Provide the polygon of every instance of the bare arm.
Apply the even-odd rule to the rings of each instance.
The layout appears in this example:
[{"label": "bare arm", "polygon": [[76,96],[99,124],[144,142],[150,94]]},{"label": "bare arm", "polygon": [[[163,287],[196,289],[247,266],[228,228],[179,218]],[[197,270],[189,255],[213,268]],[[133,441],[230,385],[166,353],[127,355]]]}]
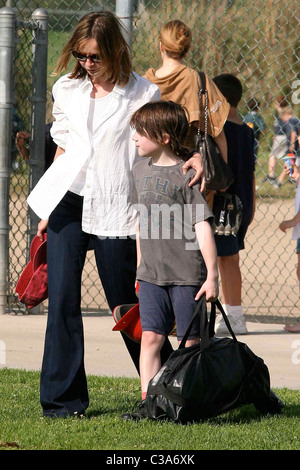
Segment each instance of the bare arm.
[{"label": "bare arm", "polygon": [[295,227],[299,222],[300,224],[300,211],[298,211],[296,215],[291,219],[285,220],[279,224],[279,229],[285,233],[286,233],[287,229]]},{"label": "bare arm", "polygon": [[140,241],[139,234],[139,223],[136,228],[136,243],[137,259],[137,267],[139,266],[141,259]]},{"label": "bare arm", "polygon": [[196,235],[198,242],[207,270],[207,278],[201,287],[197,294],[195,298],[197,300],[205,293],[207,301],[213,301],[217,299],[219,292],[218,281],[218,277],[217,254],[215,242],[213,234],[212,229],[208,221],[204,221],[196,224],[195,227]]},{"label": "bare arm", "polygon": [[216,143],[225,162],[227,163],[228,159],[228,151],[227,142],[224,130],[222,130],[220,134],[216,137],[214,139]]},{"label": "bare arm", "polygon": [[295,144],[297,140],[297,135],[296,131],[291,131],[290,136],[290,152],[295,152]]}]

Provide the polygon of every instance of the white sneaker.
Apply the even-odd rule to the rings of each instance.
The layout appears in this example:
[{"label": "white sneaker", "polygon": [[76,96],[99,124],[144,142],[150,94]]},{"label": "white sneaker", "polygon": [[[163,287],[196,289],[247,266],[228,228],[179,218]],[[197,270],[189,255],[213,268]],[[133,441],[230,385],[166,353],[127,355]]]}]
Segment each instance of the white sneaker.
[{"label": "white sneaker", "polygon": [[[246,334],[249,332],[247,330],[245,321],[244,316],[240,316],[236,317],[235,316],[227,315],[228,319],[233,331],[236,335],[241,335]],[[221,315],[220,321],[216,322],[215,329],[215,333],[217,334],[226,335],[230,334],[229,330],[228,329],[222,316]]]}]

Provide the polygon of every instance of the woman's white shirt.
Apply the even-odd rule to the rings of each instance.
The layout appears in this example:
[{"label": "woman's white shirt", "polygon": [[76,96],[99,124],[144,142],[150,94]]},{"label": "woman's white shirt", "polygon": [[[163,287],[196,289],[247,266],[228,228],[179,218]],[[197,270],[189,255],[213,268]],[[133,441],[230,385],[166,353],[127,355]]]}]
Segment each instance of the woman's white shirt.
[{"label": "woman's white shirt", "polygon": [[[104,97],[97,99],[90,97],[90,103],[88,117],[88,130],[91,142],[93,142],[93,137],[97,129],[101,124],[107,109],[109,109],[112,105],[112,96],[110,93]],[[73,192],[81,196],[84,196],[84,190],[86,183],[86,174],[88,167],[90,163],[90,159],[87,160],[69,189],[69,191]]]},{"label": "woman's white shirt", "polygon": [[69,79],[67,74],[54,83],[53,92],[54,99],[53,114],[55,119],[51,131],[52,136],[57,145],[65,150],[52,164],[28,197],[28,203],[34,212],[42,219],[46,220],[69,189],[83,196],[83,205],[82,228],[85,232],[101,236],[123,236],[135,234],[136,214],[130,205],[131,187],[132,183],[131,174],[132,168],[139,158],[132,138],[134,131],[129,125],[130,119],[135,110],[147,102],[160,99],[160,92],[158,87],[134,73],[126,87],[115,85],[112,92],[99,100],[92,100],[90,96],[92,85],[89,79]]}]

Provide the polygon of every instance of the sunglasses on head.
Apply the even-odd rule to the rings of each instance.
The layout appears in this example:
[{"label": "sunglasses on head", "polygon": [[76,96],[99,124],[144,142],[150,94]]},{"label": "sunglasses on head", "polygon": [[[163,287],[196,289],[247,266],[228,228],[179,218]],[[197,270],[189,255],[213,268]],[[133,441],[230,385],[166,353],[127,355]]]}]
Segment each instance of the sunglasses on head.
[{"label": "sunglasses on head", "polygon": [[90,54],[92,55],[87,54],[83,54],[77,51],[72,51],[72,54],[76,60],[84,62],[86,62],[88,58],[89,59],[94,63],[100,63],[101,61],[101,60],[98,54]]}]

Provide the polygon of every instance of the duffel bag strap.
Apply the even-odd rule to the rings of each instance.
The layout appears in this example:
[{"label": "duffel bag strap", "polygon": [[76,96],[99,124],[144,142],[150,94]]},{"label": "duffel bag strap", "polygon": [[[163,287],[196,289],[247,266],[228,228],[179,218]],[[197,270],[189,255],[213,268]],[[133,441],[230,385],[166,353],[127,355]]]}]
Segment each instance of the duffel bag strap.
[{"label": "duffel bag strap", "polygon": [[217,299],[216,301],[211,303],[211,308],[209,324],[209,337],[210,337],[214,336],[214,332],[216,316],[216,306],[222,315],[225,323],[232,337],[235,342],[237,341],[236,337],[233,331],[228,318],[219,300]]},{"label": "duffel bag strap", "polygon": [[184,348],[190,332],[192,327],[193,323],[198,316],[200,316],[200,350],[207,349],[209,346],[209,333],[206,302],[205,295],[204,293],[200,298],[195,309],[192,319],[188,328],[187,329],[179,346],[179,350]]}]

